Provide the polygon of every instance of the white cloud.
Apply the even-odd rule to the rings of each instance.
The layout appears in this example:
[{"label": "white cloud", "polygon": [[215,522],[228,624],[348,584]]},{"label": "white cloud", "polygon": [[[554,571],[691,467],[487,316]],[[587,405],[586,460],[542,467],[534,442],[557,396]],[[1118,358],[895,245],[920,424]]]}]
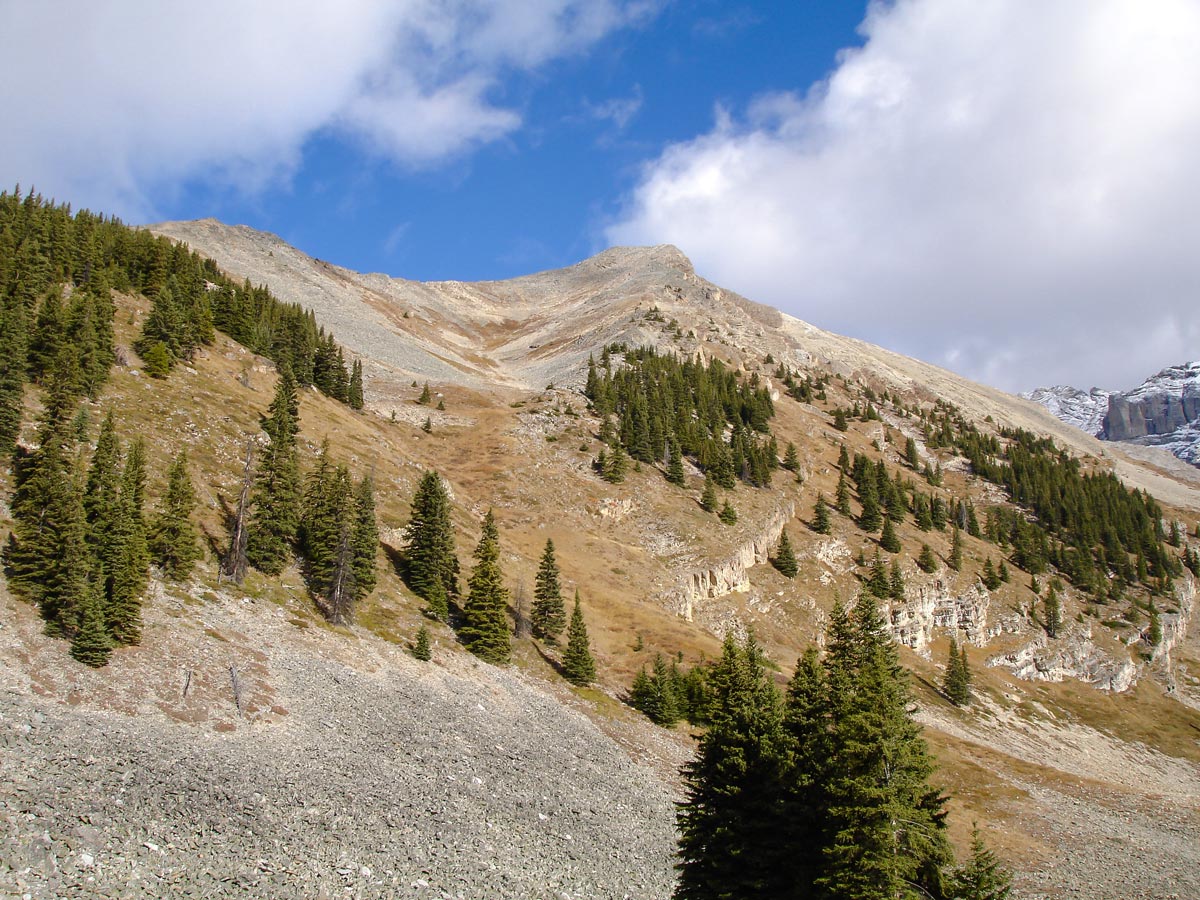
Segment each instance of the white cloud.
[{"label": "white cloud", "polygon": [[624,130],[641,109],[644,101],[643,92],[640,84],[635,84],[631,95],[627,97],[615,97],[596,104],[584,100],[584,106],[589,116],[594,120],[611,122],[619,132]]},{"label": "white cloud", "polygon": [[9,38],[0,60],[0,115],[6,134],[0,145],[0,174],[51,194],[137,219],[153,215],[154,197],[189,178],[219,175],[250,190],[291,176],[307,141],[318,131],[359,140],[370,150],[408,167],[432,164],[508,134],[521,125],[521,111],[504,106],[498,88],[504,75],[582,51],[609,32],[648,15],[646,4],[624,0],[263,0],[212,0],[197,4],[107,0],[0,4],[0,27]]},{"label": "white cloud", "polygon": [[989,0],[901,0],[872,6],[863,25],[864,47],[844,52],[833,75],[805,93],[764,96],[737,118],[720,109],[712,132],[668,148],[646,168],[622,217],[606,234],[615,243],[677,243],[710,278],[824,327],[870,339],[1012,390],[1058,381],[1126,388],[1162,366],[1200,356],[1200,89],[1200,6],[1190,0],[1065,0],[1035,4]]}]

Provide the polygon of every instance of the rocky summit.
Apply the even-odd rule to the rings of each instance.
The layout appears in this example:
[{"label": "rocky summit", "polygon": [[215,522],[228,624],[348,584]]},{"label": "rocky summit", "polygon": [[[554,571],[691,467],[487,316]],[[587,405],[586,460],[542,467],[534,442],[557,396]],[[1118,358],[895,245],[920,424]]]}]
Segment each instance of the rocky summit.
[{"label": "rocky summit", "polygon": [[[948,842],[965,859],[974,824],[1013,876],[1018,899],[1200,897],[1200,645],[1194,629],[1200,485],[1153,448],[1100,439],[1034,403],[796,319],[705,280],[675,246],[613,248],[572,266],[502,282],[419,282],[351,271],[310,257],[273,235],[203,219],[71,245],[137,249],[68,273],[40,296],[34,334],[105,346],[112,356],[33,353],[47,377],[20,385],[14,464],[0,469],[0,528],[7,568],[0,586],[0,894],[32,898],[163,897],[670,898],[678,876],[676,813],[707,719],[704,681],[727,636],[756,638],[764,678],[784,690],[806,648],[824,646],[838,609],[871,596],[885,645],[896,652],[947,804]],[[1195,422],[1196,364],[1122,395],[1052,393],[1077,424],[1144,442]],[[531,632],[531,612],[545,597],[549,558],[563,597],[576,597],[595,676],[567,680],[568,637]],[[53,509],[77,525],[62,546],[101,574],[91,582],[53,566],[55,595],[27,574],[47,559],[20,550],[41,538],[40,509]],[[198,560],[180,576],[164,534],[184,447]],[[414,541],[422,519],[443,525],[441,592],[420,579]],[[262,535],[278,483],[291,489],[304,526],[264,551]],[[490,658],[479,652],[471,602],[488,588],[500,601]],[[956,703],[946,687],[951,665],[969,669],[967,696]],[[328,588],[356,564],[358,594]],[[69,417],[61,391],[86,368]],[[109,535],[93,524],[142,506]],[[240,529],[259,530],[239,572]],[[357,511],[331,529],[316,510]],[[365,558],[352,556],[363,520],[369,524]],[[70,230],[66,212],[48,236]],[[107,581],[105,565],[132,575]]]}]

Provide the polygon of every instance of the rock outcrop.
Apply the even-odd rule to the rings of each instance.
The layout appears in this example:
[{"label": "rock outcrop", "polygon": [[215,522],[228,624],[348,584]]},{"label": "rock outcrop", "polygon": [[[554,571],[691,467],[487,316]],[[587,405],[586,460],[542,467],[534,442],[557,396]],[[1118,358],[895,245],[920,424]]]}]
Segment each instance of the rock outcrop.
[{"label": "rock outcrop", "polygon": [[1100,434],[1112,392],[1094,387],[1088,392],[1070,386],[1058,385],[1047,388],[1039,388],[1019,395],[1024,398],[1031,400],[1043,406],[1061,420],[1094,436]]},{"label": "rock outcrop", "polygon": [[778,541],[785,526],[795,516],[795,502],[788,502],[773,514],[755,536],[737,547],[733,554],[719,562],[691,570],[684,575],[677,587],[664,594],[662,599],[669,608],[690,622],[694,620],[698,604],[737,592],[744,592],[750,589],[749,568],[767,562]]},{"label": "rock outcrop", "polygon": [[910,595],[904,602],[893,604],[883,611],[895,640],[917,651],[923,651],[931,641],[934,627],[950,632],[963,632],[968,640],[977,646],[984,646],[990,638],[1001,632],[1000,625],[988,626],[989,593],[979,582],[960,594],[952,594],[944,580],[936,579],[929,584],[910,588]]}]

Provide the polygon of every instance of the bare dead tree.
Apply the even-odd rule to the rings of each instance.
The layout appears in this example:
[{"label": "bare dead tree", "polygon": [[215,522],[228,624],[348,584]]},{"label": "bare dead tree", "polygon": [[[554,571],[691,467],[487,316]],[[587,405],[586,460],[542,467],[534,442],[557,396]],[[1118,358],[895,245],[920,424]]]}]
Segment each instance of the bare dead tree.
[{"label": "bare dead tree", "polygon": [[518,583],[514,596],[514,634],[518,639],[527,638],[531,635],[531,622],[526,608],[527,602],[525,583],[523,581]]},{"label": "bare dead tree", "polygon": [[220,573],[221,577],[227,577],[239,585],[243,582],[248,568],[248,562],[246,554],[248,537],[246,525],[250,492],[253,481],[253,472],[252,468],[254,444],[252,437],[247,444],[243,476],[238,505],[231,536],[230,547],[225,557]]},{"label": "bare dead tree", "polygon": [[351,525],[348,515],[343,518],[336,563],[326,598],[328,605],[330,621],[338,625],[348,625],[352,623],[353,605],[354,598],[353,549],[351,541]]}]

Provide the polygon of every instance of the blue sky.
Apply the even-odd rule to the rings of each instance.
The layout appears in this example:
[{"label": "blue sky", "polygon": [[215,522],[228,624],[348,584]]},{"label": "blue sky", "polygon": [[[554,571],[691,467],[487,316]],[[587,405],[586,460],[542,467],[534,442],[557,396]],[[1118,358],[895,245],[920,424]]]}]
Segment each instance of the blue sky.
[{"label": "blue sky", "polygon": [[1200,6],[1193,0],[1072,0],[914,0],[729,4],[696,0],[214,0],[188,5],[142,0],[0,0],[0,25],[13,39],[0,59],[0,178],[140,223],[211,216],[272,231],[313,255],[351,268],[419,279],[497,279],[575,262],[613,243],[675,243],[710,280],[825,328],[869,340],[1011,391],[1052,383],[1125,388],[1167,365],[1200,357],[1200,168]]}]

